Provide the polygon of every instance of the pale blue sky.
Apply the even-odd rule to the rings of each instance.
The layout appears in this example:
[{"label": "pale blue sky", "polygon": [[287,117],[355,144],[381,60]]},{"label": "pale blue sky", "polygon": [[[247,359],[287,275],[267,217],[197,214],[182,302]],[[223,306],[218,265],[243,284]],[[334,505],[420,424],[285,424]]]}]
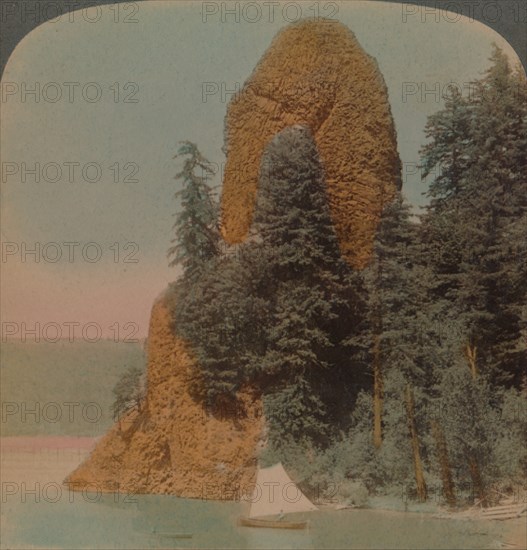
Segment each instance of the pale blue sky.
[{"label": "pale blue sky", "polygon": [[[114,323],[137,322],[141,335],[146,334],[150,306],[155,297],[177,273],[167,268],[166,253],[170,240],[177,164],[172,160],[179,140],[194,140],[211,161],[222,164],[223,128],[226,104],[220,93],[202,101],[203,82],[213,82],[230,90],[243,83],[276,34],[287,22],[278,14],[272,24],[264,16],[259,23],[235,22],[232,17],[223,22],[218,14],[203,22],[200,2],[139,2],[138,23],[115,22],[106,5],[98,23],[87,23],[79,15],[72,24],[67,18],[38,27],[19,44],[10,59],[3,77],[4,92],[8,83],[14,83],[20,90],[2,102],[2,162],[27,164],[55,162],[63,167],[61,181],[35,183],[31,174],[23,184],[19,174],[8,176],[2,186],[2,241],[36,243],[75,241],[82,243],[98,242],[103,252],[102,260],[93,264],[84,261],[32,262],[20,262],[20,254],[11,256],[2,265],[2,321],[59,321],[99,322],[104,328]],[[497,33],[477,22],[464,19],[452,24],[445,19],[410,17],[404,24],[400,5],[356,1],[339,3],[337,18],[354,32],[364,49],[377,60],[387,84],[398,136],[399,152],[405,168],[404,194],[415,205],[422,204],[424,187],[412,166],[417,163],[426,117],[441,107],[431,93],[421,102],[422,86],[443,88],[451,80],[461,85],[479,77],[487,66],[493,40],[499,44],[516,64],[517,56]],[[20,88],[24,84],[58,82],[64,97],[55,103],[43,100],[36,103],[31,95],[23,103]],[[70,184],[65,162],[99,163],[103,175],[98,183],[87,183],[80,175]],[[103,93],[100,101],[92,103],[83,100],[77,87],[75,101],[68,102],[66,82],[96,82]],[[138,244],[137,263],[114,263],[111,244],[133,242]],[[118,162],[122,177],[132,169],[123,170],[127,162],[139,166],[138,183],[113,183],[114,173],[108,168]],[[134,88],[121,89],[126,82],[136,82],[138,103],[114,103],[116,82],[125,96]],[[404,85],[415,93],[402,100]],[[46,88],[51,98],[55,88]]]}]

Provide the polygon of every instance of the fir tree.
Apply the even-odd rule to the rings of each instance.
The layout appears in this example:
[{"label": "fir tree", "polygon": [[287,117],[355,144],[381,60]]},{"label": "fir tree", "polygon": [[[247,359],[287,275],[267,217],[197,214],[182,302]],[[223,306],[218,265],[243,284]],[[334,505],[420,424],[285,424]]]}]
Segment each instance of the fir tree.
[{"label": "fir tree", "polygon": [[175,237],[171,242],[175,244],[168,249],[168,257],[172,258],[169,266],[181,265],[185,276],[195,280],[201,273],[206,265],[219,251],[219,233],[217,229],[217,222],[218,208],[208,182],[214,172],[210,162],[200,153],[196,145],[188,141],[183,141],[174,158],[185,157],[182,170],[175,176],[175,180],[182,180],[183,188],[175,193],[175,197],[181,200],[181,211],[176,214],[176,220],[173,227],[175,231]]},{"label": "fir tree", "polygon": [[[369,312],[371,317],[373,360],[373,443],[378,451],[384,438],[389,440],[389,451],[400,453],[402,449],[408,449],[398,461],[408,463],[411,456],[419,500],[425,500],[427,492],[421,455],[422,437],[428,428],[418,413],[427,403],[425,390],[431,383],[433,366],[436,360],[432,336],[433,328],[433,306],[428,299],[426,282],[429,274],[421,261],[418,243],[418,226],[411,219],[410,208],[400,195],[385,206],[374,245],[373,259],[366,271],[370,299]],[[398,408],[399,403],[404,403],[404,415]],[[401,438],[402,433],[407,433],[409,437]]]},{"label": "fir tree", "polygon": [[363,374],[364,363],[354,357],[353,348],[357,346],[353,336],[360,334],[365,322],[364,292],[359,277],[350,270],[341,258],[338,243],[330,216],[323,171],[313,138],[306,128],[296,126],[283,131],[270,143],[263,157],[255,220],[255,231],[260,242],[259,247],[266,264],[265,275],[273,284],[273,293],[267,296],[269,316],[265,353],[260,359],[260,371],[268,379],[268,417],[280,420],[271,424],[278,435],[302,432],[323,443],[334,429],[329,427],[342,425],[342,405],[351,410],[352,403]]},{"label": "fir tree", "polygon": [[[380,428],[379,405],[378,387],[382,385],[383,372],[387,369],[397,369],[405,378],[408,383],[424,388],[430,383],[432,367],[435,361],[433,334],[433,305],[427,297],[427,283],[430,275],[420,256],[421,250],[418,243],[418,225],[411,221],[410,207],[404,201],[401,195],[390,203],[384,209],[374,246],[373,258],[366,271],[369,298],[369,312],[371,317],[373,358],[375,423],[374,438],[376,447],[380,446],[378,441]],[[377,383],[377,377],[382,381]]]},{"label": "fir tree", "polygon": [[[527,199],[526,177],[527,145],[526,80],[520,70],[513,71],[502,51],[495,47],[489,69],[481,79],[473,83],[468,98],[455,93],[446,101],[444,109],[429,119],[427,134],[429,141],[422,150],[425,175],[439,169],[430,186],[431,201],[420,227],[425,262],[432,271],[429,287],[429,297],[436,305],[439,333],[438,385],[429,394],[447,404],[452,416],[448,425],[432,421],[442,463],[443,486],[453,502],[453,481],[461,483],[460,472],[470,479],[476,496],[482,499],[488,497],[488,484],[495,467],[494,449],[500,433],[489,420],[500,405],[493,403],[493,395],[501,395],[501,384],[511,382],[519,387],[525,353],[522,332],[524,328],[523,306],[526,297],[524,240]],[[457,471],[456,477],[445,469],[445,464]]]},{"label": "fir tree", "polygon": [[430,186],[431,203],[423,220],[422,238],[429,251],[435,254],[429,259],[438,279],[432,294],[444,304],[443,324],[462,323],[462,333],[459,345],[463,347],[466,360],[474,374],[482,371],[491,372],[496,381],[510,379],[518,385],[521,374],[521,323],[520,304],[525,301],[526,285],[520,274],[523,268],[520,259],[524,254],[511,239],[524,219],[527,206],[526,167],[526,83],[520,72],[511,70],[503,53],[496,47],[491,59],[492,65],[483,78],[473,83],[470,96],[466,98],[455,93],[447,101],[443,110],[431,117],[427,126],[428,143],[422,150],[425,176],[434,169],[442,169]]},{"label": "fir tree", "polygon": [[475,380],[465,365],[458,364],[444,370],[440,385],[441,405],[440,423],[445,437],[450,459],[455,471],[455,482],[461,490],[470,488],[470,496],[480,500],[486,507],[489,487],[492,480],[492,469],[495,462],[494,451],[495,440],[500,431],[499,406],[486,377],[480,376]]}]

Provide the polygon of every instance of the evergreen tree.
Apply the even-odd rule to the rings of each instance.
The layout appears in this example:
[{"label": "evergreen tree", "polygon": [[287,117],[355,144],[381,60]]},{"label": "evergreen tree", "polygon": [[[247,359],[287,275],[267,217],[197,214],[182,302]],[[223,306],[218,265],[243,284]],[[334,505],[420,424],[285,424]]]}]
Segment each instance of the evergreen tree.
[{"label": "evergreen tree", "polygon": [[436,360],[433,337],[434,306],[427,297],[427,285],[430,274],[420,257],[421,250],[418,241],[418,225],[411,221],[410,207],[404,201],[401,195],[390,203],[384,209],[374,246],[373,258],[366,271],[370,299],[369,308],[372,330],[372,347],[375,351],[374,356],[374,379],[387,369],[395,369],[402,373],[408,383],[424,388],[431,383],[432,366]]},{"label": "evergreen tree", "polygon": [[526,293],[525,231],[527,199],[526,175],[527,145],[526,80],[520,69],[512,71],[503,52],[495,47],[489,69],[481,79],[473,83],[469,97],[454,93],[446,100],[444,109],[430,118],[427,127],[428,142],[422,149],[424,175],[440,170],[431,183],[429,194],[431,201],[420,227],[424,261],[431,269],[429,296],[436,305],[439,332],[437,384],[429,393],[450,410],[450,422],[432,420],[444,489],[452,502],[454,498],[453,486],[469,479],[477,498],[488,498],[489,481],[495,473],[495,450],[500,433],[491,419],[502,405],[492,398],[502,393],[500,383],[511,382],[519,387],[525,358],[525,344],[522,339]]},{"label": "evergreen tree", "polygon": [[449,459],[454,467],[456,485],[462,490],[470,489],[469,496],[481,500],[484,506],[488,505],[488,489],[493,478],[492,474],[495,461],[495,440],[500,430],[500,407],[485,376],[481,375],[474,379],[466,365],[458,364],[445,369],[440,383],[441,405],[440,425],[444,434],[449,454]]},{"label": "evergreen tree", "polygon": [[306,128],[296,126],[279,133],[269,145],[263,157],[255,218],[255,229],[261,253],[266,265],[265,276],[273,285],[273,292],[266,296],[269,315],[265,352],[260,359],[259,371],[267,379],[267,413],[276,441],[287,434],[303,434],[322,444],[327,444],[329,435],[343,422],[342,407],[350,411],[358,387],[364,383],[364,364],[354,351],[359,347],[353,336],[358,336],[364,328],[365,316],[364,290],[360,278],[349,269],[341,257],[329,210],[323,171],[312,135]]},{"label": "evergreen tree", "polygon": [[218,247],[220,239],[217,227],[218,208],[208,182],[214,172],[210,162],[200,153],[196,145],[188,141],[183,141],[174,158],[185,157],[182,170],[175,176],[175,180],[182,180],[183,188],[175,193],[175,197],[181,200],[181,211],[176,214],[176,220],[173,227],[175,231],[175,237],[171,242],[175,244],[168,249],[168,257],[172,258],[169,265],[182,265],[185,277],[195,280],[201,273],[208,262],[219,253]]},{"label": "evergreen tree", "polygon": [[525,278],[520,274],[524,268],[525,253],[511,239],[525,219],[527,205],[526,160],[527,156],[526,107],[526,85],[524,75],[511,70],[503,53],[495,47],[491,67],[482,79],[473,83],[470,96],[466,98],[455,92],[448,99],[443,110],[431,117],[427,126],[428,143],[422,150],[424,176],[439,168],[442,172],[432,180],[430,188],[431,202],[422,224],[422,238],[428,249],[429,259],[438,280],[431,294],[444,303],[443,324],[461,323],[460,344],[463,348],[467,362],[475,376],[479,371],[491,372],[496,381],[510,379],[518,385],[521,375],[521,304],[525,302],[526,292]]},{"label": "evergreen tree", "polygon": [[[402,465],[412,461],[419,498],[425,501],[427,492],[421,455],[422,439],[428,428],[420,413],[427,405],[426,390],[432,384],[436,353],[433,337],[433,322],[434,308],[427,295],[428,270],[421,261],[418,240],[418,225],[411,221],[410,208],[400,195],[385,206],[374,244],[373,258],[366,271],[370,299],[369,308],[372,330],[373,368],[373,445],[379,450],[384,439],[388,441],[388,446],[379,458],[382,462],[386,453],[402,453],[398,460]],[[401,412],[401,402],[404,406]]]}]

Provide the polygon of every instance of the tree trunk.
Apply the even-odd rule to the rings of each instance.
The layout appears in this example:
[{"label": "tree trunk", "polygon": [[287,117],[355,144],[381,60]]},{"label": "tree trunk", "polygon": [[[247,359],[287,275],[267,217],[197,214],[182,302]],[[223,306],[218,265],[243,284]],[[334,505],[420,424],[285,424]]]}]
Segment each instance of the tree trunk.
[{"label": "tree trunk", "polygon": [[443,429],[436,420],[431,420],[431,426],[432,434],[434,438],[438,457],[440,465],[443,492],[446,500],[449,506],[454,507],[456,504],[456,499],[450,463],[448,456],[448,450],[446,440]]},{"label": "tree trunk", "polygon": [[[487,506],[486,497],[486,493],[477,458],[473,453],[470,453],[468,457],[468,464],[472,482],[474,498],[479,500],[483,506]],[[466,344],[465,353],[472,376],[472,378],[475,382],[478,374],[477,367],[477,345],[471,345],[470,342]]]},{"label": "tree trunk", "polygon": [[373,407],[374,416],[373,439],[375,448],[380,448],[382,444],[382,420],[383,398],[383,384],[380,351],[380,335],[376,333],[373,350],[373,368],[374,384]]},{"label": "tree trunk", "polygon": [[373,333],[373,376],[374,380],[373,397],[373,412],[374,416],[373,437],[374,446],[377,450],[381,447],[382,441],[383,389],[384,389],[381,359],[381,337],[383,333],[383,314],[382,303],[383,297],[381,291],[383,287],[383,262],[382,255],[378,256],[375,276],[375,303],[372,309],[373,313],[373,321],[372,325]]},{"label": "tree trunk", "polygon": [[[478,499],[485,508],[488,504],[486,498],[486,493],[478,461],[475,455],[471,453],[468,460],[473,489],[474,497]],[[466,355],[473,380],[476,380],[478,374],[477,367],[477,347],[468,343],[466,347]]]},{"label": "tree trunk", "polygon": [[476,457],[472,453],[468,460],[473,489],[474,498],[479,500],[485,508],[488,504],[486,501],[486,493],[481,474],[480,468]]},{"label": "tree trunk", "polygon": [[472,376],[473,380],[475,380],[477,376],[477,363],[476,365],[477,357],[477,347],[468,343],[465,349],[465,353]]},{"label": "tree trunk", "polygon": [[418,436],[415,421],[415,411],[413,393],[409,384],[406,387],[406,392],[405,399],[407,415],[407,421],[412,445],[417,492],[420,503],[426,501],[427,497],[427,489],[424,477],[421,458],[420,456]]}]

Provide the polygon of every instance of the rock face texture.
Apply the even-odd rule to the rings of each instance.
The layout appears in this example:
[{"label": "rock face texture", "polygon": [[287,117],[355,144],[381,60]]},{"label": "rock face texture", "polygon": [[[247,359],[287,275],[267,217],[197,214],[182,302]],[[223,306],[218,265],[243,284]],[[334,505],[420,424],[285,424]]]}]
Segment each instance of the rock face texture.
[{"label": "rock face texture", "polygon": [[391,200],[401,184],[401,166],[397,151],[396,136],[384,81],[375,61],[364,52],[351,31],[339,22],[324,20],[306,20],[289,26],[277,35],[238,95],[229,103],[225,129],[227,157],[222,191],[222,230],[225,240],[231,244],[243,242],[247,235],[253,218],[261,158],[266,145],[279,132],[288,126],[296,124],[308,126],[313,133],[325,170],[331,213],[343,255],[352,266],[359,269],[365,266],[371,254],[373,240],[383,205]]},{"label": "rock face texture", "polygon": [[261,402],[255,394],[247,390],[240,394],[235,409],[231,406],[218,407],[213,411],[207,411],[191,397],[188,391],[189,378],[192,374],[192,359],[184,342],[175,337],[171,329],[169,312],[162,300],[155,303],[152,311],[148,343],[148,394],[142,412],[134,412],[117,424],[101,439],[88,459],[64,481],[76,490],[88,485],[103,491],[114,491],[119,487],[119,492],[171,494],[191,498],[234,499],[237,494],[249,494],[251,485],[255,482],[256,462],[256,451],[262,433],[263,423]]}]

